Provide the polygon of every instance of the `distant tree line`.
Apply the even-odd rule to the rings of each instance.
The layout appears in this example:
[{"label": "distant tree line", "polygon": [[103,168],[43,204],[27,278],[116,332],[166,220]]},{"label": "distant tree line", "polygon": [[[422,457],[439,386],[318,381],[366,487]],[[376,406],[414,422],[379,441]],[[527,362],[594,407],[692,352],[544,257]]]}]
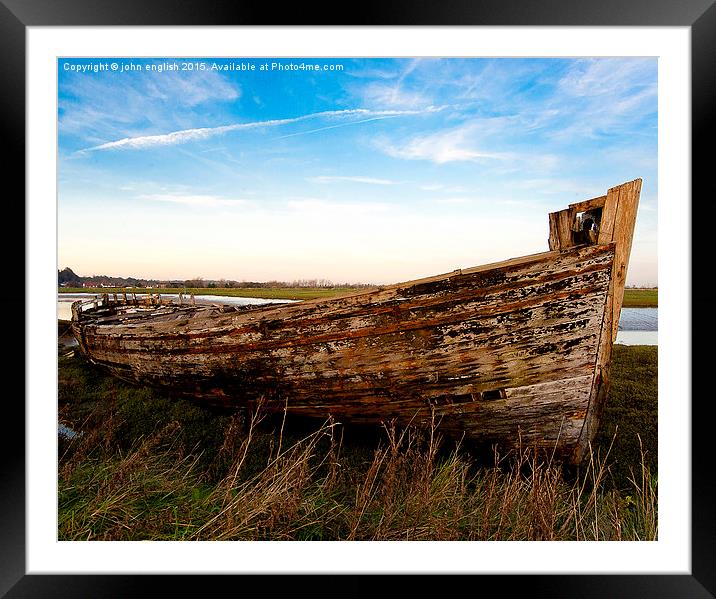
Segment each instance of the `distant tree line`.
[{"label": "distant tree line", "polygon": [[[169,280],[143,279],[132,277],[115,277],[103,275],[96,275],[85,277],[79,276],[68,267],[58,271],[58,286],[63,287],[82,287],[85,283],[100,287],[132,287],[143,288],[147,287],[200,289],[205,288],[224,288],[228,289],[255,288],[345,288],[363,289],[373,287],[374,285],[363,283],[334,282],[324,278],[300,279],[289,281],[278,281],[274,280],[262,282],[256,281],[238,281],[225,279],[213,280],[197,277],[185,280]],[[626,288],[646,288],[657,289],[656,285],[632,285],[626,285]]]},{"label": "distant tree line", "polygon": [[115,277],[104,275],[94,275],[90,277],[85,277],[79,276],[69,268],[65,268],[62,270],[58,271],[58,285],[64,287],[82,287],[85,283],[97,286],[112,287],[125,287],[129,286],[136,287],[142,287],[151,286],[159,282],[131,277]]},{"label": "distant tree line", "polygon": [[103,275],[96,275],[85,277],[76,275],[69,267],[58,271],[58,285],[62,287],[81,287],[86,284],[91,284],[98,287],[135,287],[188,288],[192,289],[211,288],[330,288],[338,287],[362,289],[374,286],[366,283],[335,283],[327,279],[300,279],[292,281],[268,281],[264,282],[252,281],[239,281],[223,279],[215,280],[204,279],[200,277],[184,280],[165,280],[143,279],[131,277],[114,277]]}]

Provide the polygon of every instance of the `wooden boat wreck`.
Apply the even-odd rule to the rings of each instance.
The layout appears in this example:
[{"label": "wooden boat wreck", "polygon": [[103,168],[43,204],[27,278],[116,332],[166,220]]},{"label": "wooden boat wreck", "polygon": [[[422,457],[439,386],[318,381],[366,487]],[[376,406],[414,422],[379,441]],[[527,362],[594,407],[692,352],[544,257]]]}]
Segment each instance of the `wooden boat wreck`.
[{"label": "wooden boat wreck", "polygon": [[375,423],[392,420],[403,425],[428,422],[434,417],[444,433],[507,448],[537,445],[574,464],[581,460],[598,427],[607,392],[612,345],[616,337],[641,185],[639,179],[609,189],[606,195],[580,202],[549,215],[549,251],[330,299],[252,306],[203,306],[163,301],[150,295],[146,307],[138,299],[106,295],[73,305],[72,328],[84,356],[122,379],[227,406],[252,406],[262,398],[266,409],[322,417],[332,415],[340,421]]}]

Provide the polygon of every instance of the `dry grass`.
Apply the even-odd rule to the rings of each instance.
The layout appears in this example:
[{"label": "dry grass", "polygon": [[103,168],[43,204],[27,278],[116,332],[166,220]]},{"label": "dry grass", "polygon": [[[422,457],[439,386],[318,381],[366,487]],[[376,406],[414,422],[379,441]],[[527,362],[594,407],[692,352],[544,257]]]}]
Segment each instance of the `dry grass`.
[{"label": "dry grass", "polygon": [[367,459],[357,463],[343,454],[342,427],[331,420],[300,438],[287,438],[282,421],[279,431],[263,429],[260,408],[244,424],[236,417],[227,419],[222,443],[206,466],[200,467],[202,452],[184,450],[178,442],[181,424],[175,421],[140,439],[127,452],[110,441],[119,423],[113,418],[103,418],[98,426],[71,440],[60,458],[59,539],[133,540],[144,539],[183,540],[654,540],[657,536],[657,487],[644,461],[627,494],[606,486],[608,455],[591,454],[579,477],[568,481],[561,466],[529,449],[495,457],[492,467],[477,466],[459,444],[447,450],[435,426],[426,431],[385,425],[384,435]]},{"label": "dry grass", "polygon": [[80,433],[72,439],[60,438],[58,457],[58,539],[68,540],[655,540],[658,533],[656,454],[656,348],[617,348],[611,394],[597,444],[578,470],[570,470],[527,447],[504,455],[484,455],[440,436],[435,422],[426,430],[387,424],[372,437],[330,420],[321,425],[298,423],[296,417],[264,415],[260,405],[253,413],[216,413],[110,379],[64,349],[59,352],[59,386],[60,422]]}]

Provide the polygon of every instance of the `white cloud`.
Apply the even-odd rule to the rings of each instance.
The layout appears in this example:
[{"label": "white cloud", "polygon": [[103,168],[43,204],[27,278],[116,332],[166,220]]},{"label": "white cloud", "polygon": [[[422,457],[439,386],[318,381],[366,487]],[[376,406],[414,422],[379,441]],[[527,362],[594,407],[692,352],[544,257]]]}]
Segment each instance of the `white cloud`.
[{"label": "white cloud", "polygon": [[513,154],[505,153],[484,151],[479,149],[475,138],[481,129],[479,124],[467,124],[445,131],[413,137],[402,145],[396,145],[380,140],[376,142],[379,148],[392,157],[413,160],[427,160],[440,164],[451,162],[463,161],[502,160],[513,158]]},{"label": "white cloud", "polygon": [[635,87],[646,86],[647,90],[656,87],[655,75],[656,65],[655,59],[650,58],[640,59],[614,59],[600,58],[598,59],[587,59],[577,62],[562,79],[559,84],[559,88],[563,92],[573,96],[602,96],[606,95],[625,96],[631,96]]},{"label": "white cloud", "polygon": [[657,59],[600,59],[579,60],[558,83],[558,110],[551,124],[560,126],[552,136],[563,138],[570,138],[580,136],[593,137],[598,133],[618,134],[631,131],[643,133],[643,119],[657,112]]},{"label": "white cloud", "polygon": [[431,97],[421,92],[402,89],[399,84],[392,85],[384,83],[376,82],[366,86],[363,91],[363,97],[367,104],[372,105],[397,107],[408,108],[415,108],[431,104]]},{"label": "white cloud", "polygon": [[205,102],[214,100],[223,101],[235,101],[241,96],[241,88],[216,72],[204,70],[196,70],[194,71],[165,71],[159,76],[146,80],[146,95],[151,98],[174,102],[192,107]]},{"label": "white cloud", "polygon": [[358,89],[358,95],[367,106],[384,106],[396,108],[413,109],[421,107],[426,107],[433,104],[432,94],[428,92],[428,86],[414,82],[410,84],[406,83],[406,79],[415,71],[424,60],[415,58],[409,61],[406,67],[399,71],[393,71],[387,76],[381,77],[381,80],[374,81]]},{"label": "white cloud", "polygon": [[183,128],[204,112],[202,105],[211,102],[234,102],[241,97],[241,88],[222,75],[209,71],[166,71],[159,74],[151,72],[127,73],[121,77],[112,79],[89,77],[64,73],[60,81],[58,113],[58,128],[63,133],[81,136],[87,145],[116,136],[128,136],[137,131],[147,130],[148,125],[160,130]]}]

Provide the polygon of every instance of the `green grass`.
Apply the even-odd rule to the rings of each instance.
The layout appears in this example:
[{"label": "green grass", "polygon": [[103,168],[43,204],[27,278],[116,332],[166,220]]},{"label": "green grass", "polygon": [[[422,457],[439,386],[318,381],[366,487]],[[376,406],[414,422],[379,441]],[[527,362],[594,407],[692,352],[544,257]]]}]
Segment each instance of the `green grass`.
[{"label": "green grass", "polygon": [[658,289],[625,289],[622,307],[658,307]]},{"label": "green grass", "polygon": [[[209,295],[231,297],[243,297],[267,299],[285,299],[302,300],[335,297],[360,291],[359,289],[342,287],[328,288],[234,288],[230,289],[216,288],[181,289],[173,288],[71,288],[66,287],[57,289],[59,293],[91,293],[95,294],[110,293],[158,293],[163,294],[192,293],[196,295]],[[624,293],[623,307],[658,307],[658,289],[626,289]]]},{"label": "green grass", "polygon": [[58,471],[59,540],[568,540],[649,540],[657,537],[656,347],[615,346],[610,395],[592,455],[577,471],[537,460],[527,451],[490,460],[423,431],[372,427],[351,427],[290,416],[284,419],[260,413],[216,411],[110,378],[64,347],[59,350],[59,421],[82,434],[71,440],[60,437]]},{"label": "green grass", "polygon": [[658,346],[626,346],[618,344],[614,346],[610,377],[610,390],[603,417],[603,421],[594,443],[604,450],[613,442],[612,450],[616,458],[611,467],[611,473],[616,485],[623,489],[629,487],[629,479],[634,475],[631,471],[640,460],[643,450],[645,462],[652,474],[657,475],[657,461],[658,441],[657,437],[658,393]]}]

